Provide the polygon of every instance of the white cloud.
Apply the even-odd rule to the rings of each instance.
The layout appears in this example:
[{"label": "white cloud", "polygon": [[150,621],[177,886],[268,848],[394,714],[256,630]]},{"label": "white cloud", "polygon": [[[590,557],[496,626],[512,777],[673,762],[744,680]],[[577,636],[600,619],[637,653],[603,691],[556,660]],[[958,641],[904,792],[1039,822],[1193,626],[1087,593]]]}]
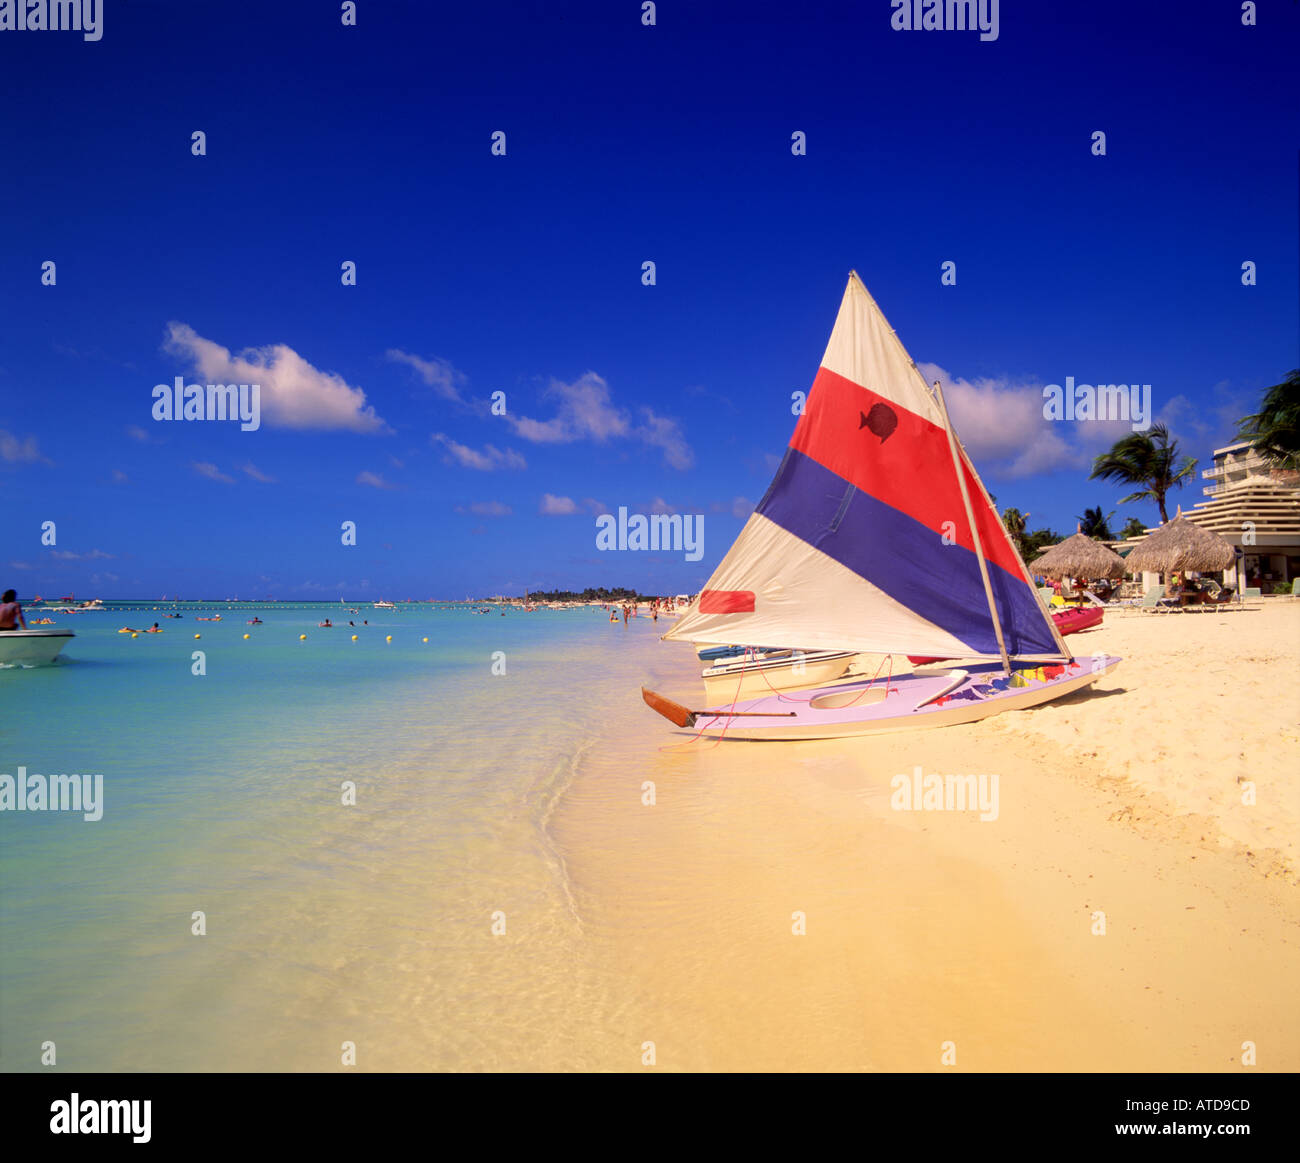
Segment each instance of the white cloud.
[{"label": "white cloud", "polygon": [[545,493],[542,498],[539,511],[542,515],[572,515],[578,511],[578,507],[572,498]]},{"label": "white cloud", "polygon": [[236,466],[250,478],[261,483],[277,483],[276,479],[262,472],[249,462]]},{"label": "white cloud", "polygon": [[731,503],[731,512],[734,517],[739,520],[747,520],[753,512],[755,508],[755,503],[747,498],[742,496],[736,496]]},{"label": "white cloud", "polygon": [[676,508],[670,505],[660,497],[656,497],[649,507],[650,514],[674,514],[677,512]]},{"label": "white cloud", "polygon": [[495,501],[473,502],[466,506],[457,506],[457,512],[464,514],[466,513],[486,517],[503,517],[511,515],[513,511],[511,506]]},{"label": "white cloud", "polygon": [[403,363],[412,368],[424,384],[429,387],[440,397],[457,403],[463,403],[459,388],[465,381],[465,376],[459,372],[447,361],[438,358],[426,359],[398,349],[389,349],[386,353],[386,358],[394,362]]},{"label": "white cloud", "polygon": [[662,450],[666,463],[679,470],[685,470],[693,464],[693,452],[687,443],[676,420],[655,414],[649,407],[643,407],[641,411],[646,423],[635,430],[635,434],[646,443]]},{"label": "white cloud", "polygon": [[99,549],[93,549],[85,553],[52,549],[49,556],[56,559],[73,561],[78,560],[111,559],[115,556]]},{"label": "white cloud", "polygon": [[545,422],[508,414],[507,419],[520,437],[535,443],[566,443],[586,439],[602,442],[628,434],[630,423],[625,413],[611,404],[608,386],[602,377],[589,371],[570,385],[553,378],[542,395],[557,402],[557,415]]},{"label": "white cloud", "polygon": [[12,463],[28,463],[44,461],[46,459],[40,453],[36,437],[30,435],[21,440],[6,430],[0,429],[0,460]]},{"label": "white cloud", "polygon": [[556,403],[556,416],[544,421],[522,416],[507,415],[507,419],[519,437],[534,443],[569,443],[586,440],[602,444],[615,439],[632,438],[661,450],[667,463],[674,468],[685,469],[693,463],[693,453],[683,436],[677,421],[657,414],[648,407],[640,408],[644,423],[636,426],[627,411],[614,405],[607,382],[595,372],[589,371],[575,381],[568,384],[553,378],[543,393],[543,397]]},{"label": "white cloud", "polygon": [[984,377],[971,381],[953,377],[937,364],[919,363],[918,367],[927,382],[940,381],[952,423],[972,461],[999,478],[1018,478],[1061,469],[1079,469],[1090,465],[1092,457],[1081,444],[1087,425],[1056,422],[1045,419],[1042,385]]},{"label": "white cloud", "polygon": [[390,490],[398,487],[394,484],[386,481],[381,475],[367,471],[361,471],[356,478],[355,483],[379,489]]},{"label": "white cloud", "polygon": [[122,484],[130,482],[127,474],[121,470],[113,469],[111,473],[111,479],[114,484]]},{"label": "white cloud", "polygon": [[235,483],[233,478],[221,472],[215,464],[208,462],[192,462],[194,469],[200,476],[223,483]]},{"label": "white cloud", "polygon": [[136,425],[128,425],[125,430],[128,436],[134,440],[143,443],[147,443],[150,439],[150,435],[148,431],[141,427]]},{"label": "white cloud", "polygon": [[443,433],[433,433],[431,439],[432,443],[440,445],[447,451],[446,462],[481,471],[492,471],[499,468],[514,469],[526,469],[526,461],[521,455],[513,450],[501,450],[490,444],[486,445],[481,452],[458,442]]},{"label": "white cloud", "polygon": [[284,343],[248,349],[233,357],[230,350],[196,334],[187,324],[171,322],[163,349],[188,360],[208,383],[259,383],[262,421],[269,426],[295,429],[346,430],[370,435],[392,431],[367,403],[364,390],[348,385],[342,377],[317,369]]}]

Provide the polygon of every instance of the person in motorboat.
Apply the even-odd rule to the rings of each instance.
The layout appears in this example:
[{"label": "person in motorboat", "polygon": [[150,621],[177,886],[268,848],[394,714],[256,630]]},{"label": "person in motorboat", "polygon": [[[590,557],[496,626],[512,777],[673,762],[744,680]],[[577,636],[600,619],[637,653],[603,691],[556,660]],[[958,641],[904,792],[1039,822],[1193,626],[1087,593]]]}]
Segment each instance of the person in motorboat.
[{"label": "person in motorboat", "polygon": [[21,606],[17,599],[15,590],[8,588],[0,598],[0,632],[18,630],[20,626],[24,630],[28,629]]}]

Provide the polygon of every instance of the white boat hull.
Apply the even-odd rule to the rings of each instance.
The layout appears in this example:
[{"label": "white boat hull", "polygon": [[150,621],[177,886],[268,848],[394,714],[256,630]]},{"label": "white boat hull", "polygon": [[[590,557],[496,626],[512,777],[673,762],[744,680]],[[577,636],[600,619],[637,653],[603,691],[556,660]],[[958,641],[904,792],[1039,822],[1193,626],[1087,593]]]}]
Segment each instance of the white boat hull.
[{"label": "white boat hull", "polygon": [[[725,703],[737,698],[748,699],[767,694],[775,690],[791,690],[826,685],[844,676],[857,656],[855,652],[786,652],[777,657],[766,656],[730,660],[705,669],[702,674],[707,699],[712,702]],[[802,653],[799,659],[792,658],[792,653]]]},{"label": "white boat hull", "polygon": [[11,666],[28,667],[52,664],[68,641],[75,636],[72,630],[29,629],[13,631],[0,631],[0,666]]}]

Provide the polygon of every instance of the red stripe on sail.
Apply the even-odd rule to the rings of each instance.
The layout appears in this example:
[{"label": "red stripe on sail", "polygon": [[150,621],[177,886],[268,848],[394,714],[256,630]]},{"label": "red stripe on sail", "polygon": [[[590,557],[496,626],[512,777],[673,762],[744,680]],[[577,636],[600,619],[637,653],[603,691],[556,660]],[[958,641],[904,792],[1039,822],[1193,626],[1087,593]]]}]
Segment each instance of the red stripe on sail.
[{"label": "red stripe on sail", "polygon": [[[945,429],[888,399],[822,366],[807,397],[806,406],[789,444],[851,484],[940,534],[950,531],[952,540],[973,552],[974,547]],[[1021,576],[1014,552],[997,515],[983,504],[981,490],[969,470],[962,466],[986,557],[1017,578]]]},{"label": "red stripe on sail", "polygon": [[698,613],[706,614],[754,613],[755,609],[755,594],[751,591],[726,591],[705,589],[700,596],[698,606]]}]

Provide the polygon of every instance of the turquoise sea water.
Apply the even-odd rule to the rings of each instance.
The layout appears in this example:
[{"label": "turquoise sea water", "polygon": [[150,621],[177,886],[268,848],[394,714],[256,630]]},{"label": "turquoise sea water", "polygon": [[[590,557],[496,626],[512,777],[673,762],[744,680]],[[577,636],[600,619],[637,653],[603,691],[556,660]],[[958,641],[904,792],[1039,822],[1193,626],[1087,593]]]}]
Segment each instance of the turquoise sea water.
[{"label": "turquoise sea water", "polygon": [[[0,1069],[39,1069],[42,1043],[56,1043],[58,1067],[77,1070],[327,1070],[339,1067],[342,1042],[355,1041],[361,1069],[583,1068],[601,1057],[587,1032],[609,993],[588,951],[549,821],[556,803],[633,680],[610,681],[614,634],[648,637],[663,626],[611,627],[600,608],[479,615],[462,605],[348,613],[335,602],[260,614],[266,625],[246,626],[250,612],[221,609],[222,623],[162,619],[165,608],[52,616],[77,634],[54,667],[0,671],[0,773],[103,773],[104,812],[96,823],[69,812],[0,813]],[[133,638],[116,630],[156,621],[166,632]],[[205,913],[207,936],[191,934],[195,910]],[[341,803],[345,780],[356,784],[356,805]],[[195,650],[203,651],[206,674],[193,674]],[[504,914],[505,934],[492,932],[494,914]]]}]

